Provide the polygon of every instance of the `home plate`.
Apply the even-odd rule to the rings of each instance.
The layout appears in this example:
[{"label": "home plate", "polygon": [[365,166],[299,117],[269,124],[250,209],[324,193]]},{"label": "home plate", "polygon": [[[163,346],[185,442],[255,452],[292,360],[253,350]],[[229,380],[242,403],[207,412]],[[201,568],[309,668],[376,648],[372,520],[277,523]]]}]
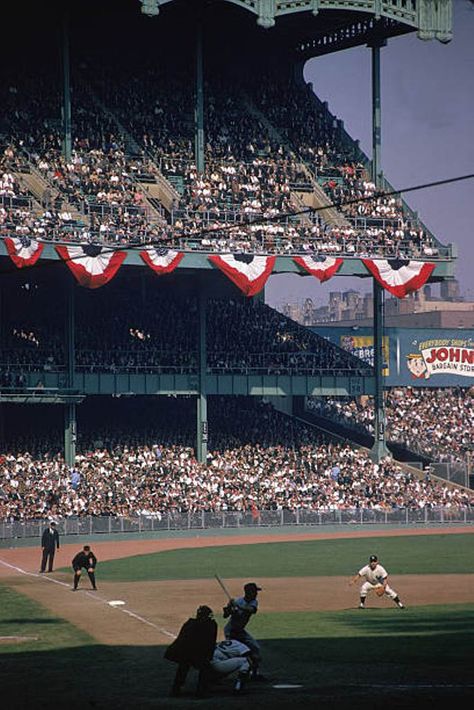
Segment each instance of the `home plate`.
[{"label": "home plate", "polygon": [[301,684],[277,684],[272,686],[273,688],[278,689],[295,689],[303,687]]},{"label": "home plate", "polygon": [[120,606],[125,605],[125,602],[121,600],[112,600],[108,602],[109,605],[113,607],[117,607]]}]

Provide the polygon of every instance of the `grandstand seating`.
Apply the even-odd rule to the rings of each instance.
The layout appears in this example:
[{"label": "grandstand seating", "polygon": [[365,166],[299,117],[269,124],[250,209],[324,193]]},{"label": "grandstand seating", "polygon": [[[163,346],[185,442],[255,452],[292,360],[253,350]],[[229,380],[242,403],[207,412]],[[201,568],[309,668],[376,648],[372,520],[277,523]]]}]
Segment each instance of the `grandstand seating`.
[{"label": "grandstand seating", "polygon": [[[59,114],[59,97],[46,85],[20,77],[3,91],[8,118],[4,127],[3,171],[15,181],[15,196],[28,200],[20,211],[12,204],[4,205],[0,223],[1,235],[20,234],[58,241],[96,241],[117,244],[157,241],[187,249],[281,253],[314,252],[352,256],[435,257],[439,247],[419,223],[405,215],[399,199],[374,195],[375,188],[352,147],[343,142],[339,124],[315,100],[310,87],[300,87],[275,73],[240,82],[223,75],[212,76],[206,86],[205,118],[206,136],[206,165],[203,175],[197,171],[193,155],[192,93],[190,77],[133,65],[119,73],[104,65],[100,73],[77,70],[74,76],[73,127],[73,155],[67,164],[62,154],[58,122],[50,117]],[[324,221],[324,216],[287,218],[285,214],[302,211],[301,193],[315,191],[320,184],[335,202],[350,200],[337,224]],[[32,174],[44,180],[42,196],[32,194]]]},{"label": "grandstand seating", "polygon": [[[137,284],[121,282],[109,284],[107,290],[94,292],[79,288],[76,295],[75,366],[78,372],[194,373],[198,369],[198,332],[197,303],[195,298],[171,294],[167,286],[149,288],[145,296],[141,291],[131,299],[129,291],[136,292]],[[230,300],[211,298],[207,308],[207,368],[212,373],[267,374],[340,374],[371,375],[372,370],[359,359],[304,328],[260,302],[254,302],[241,298]],[[25,282],[21,278],[13,280],[7,293],[3,337],[0,347],[0,361],[3,366],[2,385],[11,384],[15,374],[28,369],[37,371],[60,372],[65,370],[64,306],[57,307],[58,286],[47,279]]]},{"label": "grandstand seating", "polygon": [[276,510],[295,510],[324,511],[369,509],[382,511],[409,508],[413,510],[433,509],[439,506],[460,507],[473,505],[472,495],[464,491],[407,473],[389,459],[375,465],[363,452],[328,439],[302,423],[279,413],[255,398],[209,398],[210,450],[206,465],[197,463],[190,445],[195,398],[161,398],[161,404],[151,398],[112,402],[95,397],[79,417],[79,451],[74,469],[70,471],[59,453],[60,445],[46,416],[35,419],[36,432],[26,433],[27,418],[18,415],[9,417],[9,445],[0,456],[0,518],[6,521],[71,517],[90,515],[101,516],[158,515],[170,512]]},{"label": "grandstand seating", "polygon": [[[299,85],[278,67],[237,75],[215,61],[209,64],[205,86],[205,171],[198,173],[194,153],[194,97],[190,55],[175,67],[176,55],[161,65],[153,51],[113,53],[110,43],[99,61],[84,62],[72,52],[72,157],[64,159],[56,66],[41,65],[41,76],[12,59],[7,80],[0,86],[0,237],[23,236],[54,242],[74,242],[134,246],[150,242],[186,250],[284,254],[437,258],[439,245],[395,196],[378,194],[354,145],[347,141],[339,124],[306,86]],[[199,510],[300,509],[316,510],[424,508],[473,505],[468,493],[405,473],[392,460],[373,465],[366,454],[336,442],[254,398],[209,398],[209,456],[204,464],[195,460],[195,397],[131,399],[91,399],[78,407],[78,456],[72,472],[62,456],[64,429],[61,410],[7,408],[0,461],[0,519],[12,520],[90,515],[111,516]],[[103,290],[75,289],[75,371],[83,373],[198,373],[198,299],[162,286],[147,287],[146,276],[130,297],[128,275],[121,274]],[[207,371],[214,374],[373,375],[371,367],[257,301],[210,297],[207,306]],[[45,269],[10,277],[2,291],[1,387],[23,387],[26,372],[66,372],[64,272],[44,262]],[[347,202],[320,214],[302,214],[306,204],[325,204]],[[180,46],[177,53],[193,52]]]},{"label": "grandstand seating", "polygon": [[[474,393],[470,388],[451,387],[426,389],[406,387],[399,387],[386,390],[387,437],[390,442],[397,443],[416,453],[436,461],[465,464],[467,453],[470,449],[472,442],[474,415]],[[342,398],[310,398],[309,403],[310,410],[324,417],[341,423],[347,428],[355,428],[367,434],[373,434],[374,407],[371,398],[365,397],[361,400]]]}]

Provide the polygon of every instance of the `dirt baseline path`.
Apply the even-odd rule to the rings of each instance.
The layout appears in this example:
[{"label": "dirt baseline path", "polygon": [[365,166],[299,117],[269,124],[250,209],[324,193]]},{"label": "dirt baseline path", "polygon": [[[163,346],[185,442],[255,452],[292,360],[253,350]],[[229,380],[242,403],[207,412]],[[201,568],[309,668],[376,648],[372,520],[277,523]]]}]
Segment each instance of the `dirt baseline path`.
[{"label": "dirt baseline path", "polygon": [[[100,643],[124,645],[168,645],[184,620],[194,614],[196,607],[204,603],[210,605],[218,616],[225,601],[222,591],[214,580],[205,579],[140,582],[101,583],[98,593],[90,591],[87,575],[82,575],[80,591],[71,593],[71,574],[38,575],[40,552],[38,548],[0,549],[0,578],[12,588],[28,596],[88,633]],[[173,549],[288,541],[383,536],[474,533],[474,527],[448,529],[373,531],[268,535],[225,537],[199,537],[158,540],[134,540],[119,542],[94,542],[94,550],[101,561]],[[265,612],[284,612],[338,610],[354,608],[358,605],[358,585],[349,586],[347,577],[258,578],[262,586],[261,605]],[[401,575],[390,577],[390,583],[408,607],[429,604],[474,602],[474,574],[458,575]],[[62,546],[55,559],[56,567],[69,566],[71,558],[78,548],[77,544]],[[372,608],[393,608],[393,603],[388,599],[370,595],[364,614],[369,614]],[[246,579],[225,580],[231,594],[239,594]],[[117,608],[109,605],[111,599],[126,602]],[[396,608],[393,613],[405,613]]]}]

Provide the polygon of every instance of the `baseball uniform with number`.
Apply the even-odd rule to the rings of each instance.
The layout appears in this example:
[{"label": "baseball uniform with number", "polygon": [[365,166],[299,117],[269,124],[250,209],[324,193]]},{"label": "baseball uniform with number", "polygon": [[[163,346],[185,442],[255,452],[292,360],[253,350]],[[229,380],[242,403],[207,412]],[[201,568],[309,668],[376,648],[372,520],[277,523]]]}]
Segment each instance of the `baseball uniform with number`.
[{"label": "baseball uniform with number", "polygon": [[226,640],[217,644],[211,662],[211,668],[220,675],[226,676],[237,671],[240,674],[248,674],[250,671],[250,663],[247,657],[251,652],[250,648],[246,645],[236,640]]}]

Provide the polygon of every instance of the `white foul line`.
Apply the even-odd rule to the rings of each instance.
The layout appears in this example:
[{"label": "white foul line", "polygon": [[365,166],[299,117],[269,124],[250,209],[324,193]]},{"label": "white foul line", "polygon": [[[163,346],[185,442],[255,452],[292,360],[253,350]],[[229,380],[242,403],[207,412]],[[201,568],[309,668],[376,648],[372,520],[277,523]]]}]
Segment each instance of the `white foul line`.
[{"label": "white foul line", "polygon": [[[69,588],[69,584],[45,575],[36,573],[30,572],[0,559],[0,564],[13,570],[14,570],[20,574],[37,578]],[[143,623],[156,629],[160,633],[172,639],[176,638],[176,635],[146,619],[134,612],[120,607],[110,607],[127,615],[134,618]],[[86,591],[86,595],[98,602],[101,602],[110,606],[108,600]]]}]

